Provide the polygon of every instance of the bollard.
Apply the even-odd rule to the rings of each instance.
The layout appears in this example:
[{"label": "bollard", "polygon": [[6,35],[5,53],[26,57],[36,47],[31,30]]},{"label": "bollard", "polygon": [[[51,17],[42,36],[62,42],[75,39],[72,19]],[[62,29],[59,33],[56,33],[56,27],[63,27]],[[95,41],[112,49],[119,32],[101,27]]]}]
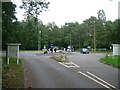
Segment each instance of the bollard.
[{"label": "bollard", "polygon": [[61,54],[61,60],[64,61],[65,61],[65,55],[63,54]]},{"label": "bollard", "polygon": [[105,56],[107,59],[109,55],[107,54]]}]

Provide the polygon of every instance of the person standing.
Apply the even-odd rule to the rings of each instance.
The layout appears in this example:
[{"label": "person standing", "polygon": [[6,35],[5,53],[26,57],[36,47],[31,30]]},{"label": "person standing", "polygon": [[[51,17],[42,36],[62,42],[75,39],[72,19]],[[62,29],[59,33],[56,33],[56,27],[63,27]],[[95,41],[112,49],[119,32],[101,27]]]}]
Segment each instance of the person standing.
[{"label": "person standing", "polygon": [[50,50],[52,54],[53,53],[53,49],[54,47],[52,43],[50,46]]}]

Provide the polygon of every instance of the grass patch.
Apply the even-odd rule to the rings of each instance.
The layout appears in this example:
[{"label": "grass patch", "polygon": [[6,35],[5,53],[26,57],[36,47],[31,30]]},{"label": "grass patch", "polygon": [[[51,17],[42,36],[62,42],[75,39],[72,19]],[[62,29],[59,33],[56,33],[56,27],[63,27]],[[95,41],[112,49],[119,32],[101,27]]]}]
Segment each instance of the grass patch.
[{"label": "grass patch", "polygon": [[59,62],[68,62],[67,58],[65,56],[65,60],[61,60],[61,58],[60,57],[52,56],[53,57],[49,57]]},{"label": "grass patch", "polygon": [[102,62],[106,64],[110,65],[114,67],[116,67],[120,69],[120,56],[109,56],[107,57],[102,58],[101,57],[100,62]]},{"label": "grass patch", "polygon": [[[19,50],[22,52],[34,52],[39,51],[37,50]],[[38,50],[40,51],[42,51],[42,50]]]},{"label": "grass patch", "polygon": [[0,57],[0,90],[2,89],[2,57]]},{"label": "grass patch", "polygon": [[16,61],[16,59],[12,57],[10,59],[10,64],[8,64],[10,65],[6,64],[6,57],[4,57],[6,56],[2,57],[2,87],[3,89],[8,88],[24,88],[24,74],[23,63],[21,59],[20,58],[19,63],[17,66]]}]

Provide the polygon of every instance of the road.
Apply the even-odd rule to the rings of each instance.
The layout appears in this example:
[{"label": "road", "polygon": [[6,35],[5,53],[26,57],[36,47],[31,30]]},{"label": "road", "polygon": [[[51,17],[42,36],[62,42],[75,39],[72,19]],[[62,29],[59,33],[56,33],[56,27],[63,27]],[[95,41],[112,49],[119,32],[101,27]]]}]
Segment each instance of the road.
[{"label": "road", "polygon": [[53,55],[51,54],[43,54],[40,52],[21,52],[20,54],[20,58],[22,58],[24,62],[25,69],[28,75],[27,75],[29,83],[32,88],[107,88],[109,89],[114,88],[118,88],[118,69],[112,67],[99,62],[98,59],[105,56],[105,54],[94,53],[86,54],[82,54],[74,52],[72,54],[68,54],[67,56],[69,60],[69,63],[60,63],[54,60],[53,60],[49,58]]}]

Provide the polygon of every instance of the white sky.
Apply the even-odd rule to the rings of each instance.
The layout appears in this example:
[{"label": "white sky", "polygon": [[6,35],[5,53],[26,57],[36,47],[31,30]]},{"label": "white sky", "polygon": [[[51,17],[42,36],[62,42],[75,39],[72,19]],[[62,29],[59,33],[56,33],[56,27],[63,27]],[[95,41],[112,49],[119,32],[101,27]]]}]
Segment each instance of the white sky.
[{"label": "white sky", "polygon": [[[76,22],[76,21],[80,23],[82,23],[86,18],[87,20],[90,16],[94,16],[96,17],[98,16],[97,13],[100,9],[103,9],[104,10],[106,15],[106,19],[109,20],[113,21],[118,18],[118,1],[120,0],[111,0],[113,1],[107,0],[48,0],[50,3],[48,11],[41,13],[41,15],[39,17],[40,21],[41,19],[43,23],[46,24],[49,22],[54,22],[59,26],[64,25],[65,22]],[[17,6],[16,10],[17,12],[16,16],[20,22],[22,20],[25,18],[23,17],[24,11],[18,8],[20,7],[18,6],[22,5],[22,0],[12,0]]]}]

